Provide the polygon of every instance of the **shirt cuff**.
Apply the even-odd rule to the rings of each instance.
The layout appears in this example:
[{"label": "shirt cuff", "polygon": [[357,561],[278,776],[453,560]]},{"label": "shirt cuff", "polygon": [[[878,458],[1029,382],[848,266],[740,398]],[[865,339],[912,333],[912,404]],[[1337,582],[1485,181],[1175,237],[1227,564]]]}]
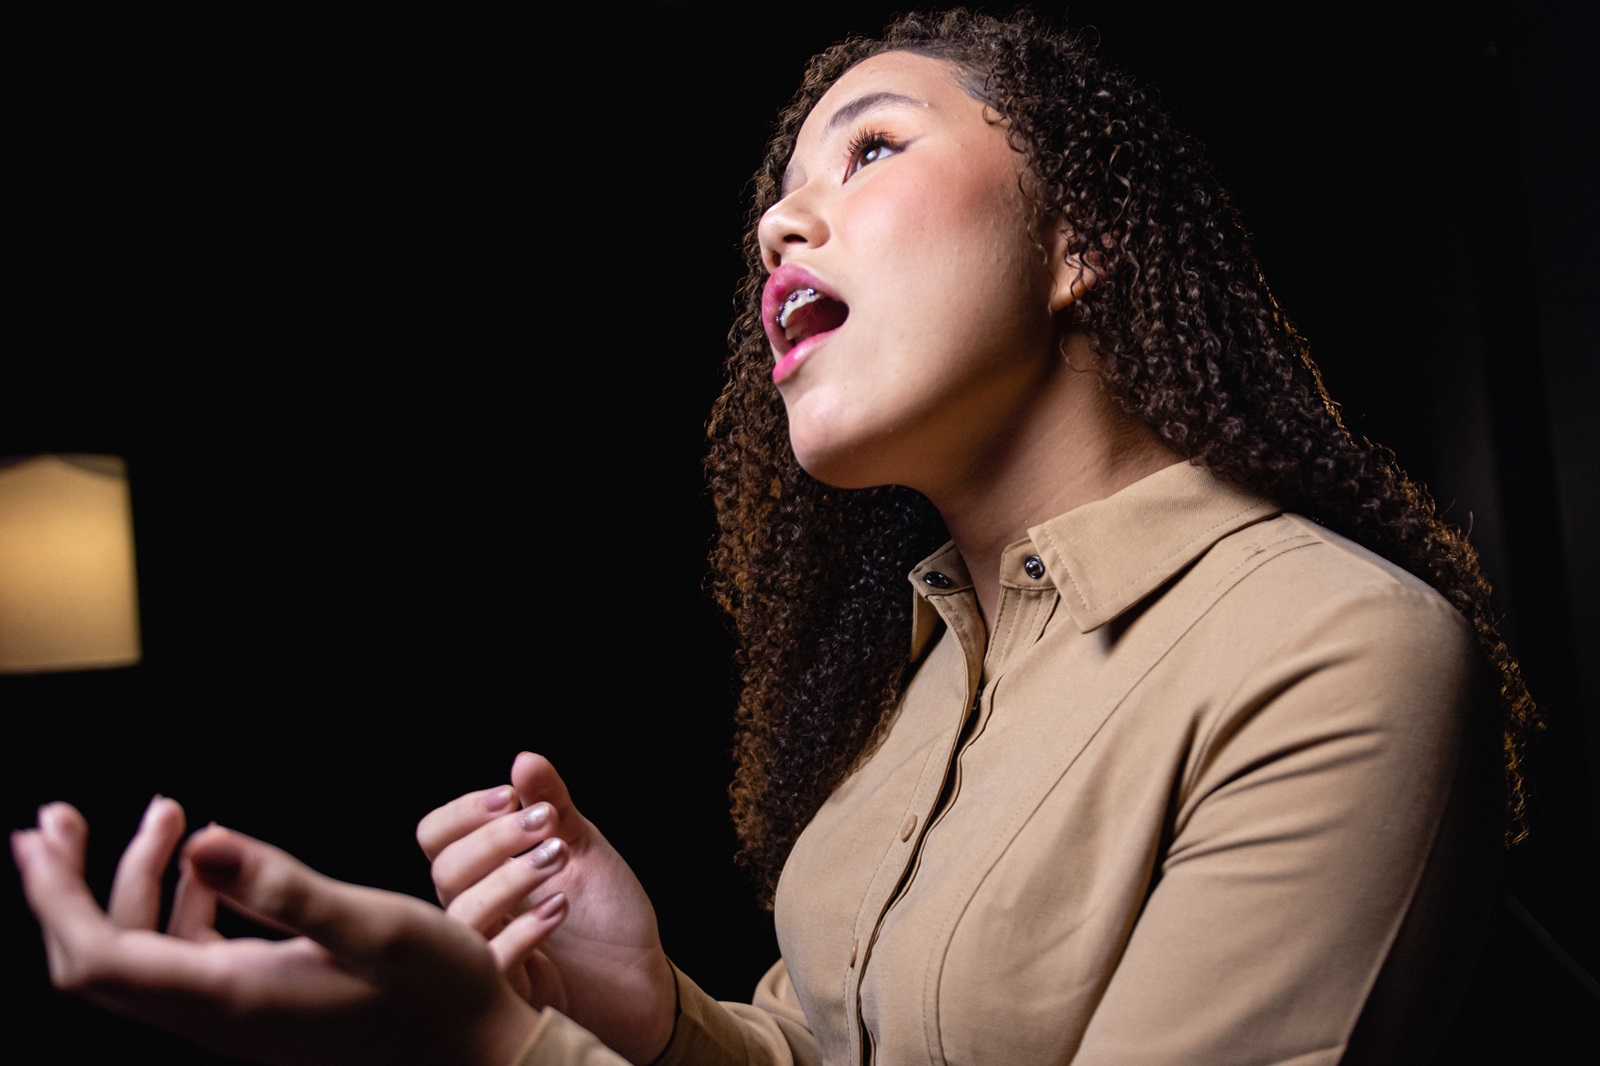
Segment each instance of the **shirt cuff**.
[{"label": "shirt cuff", "polygon": [[631,1066],[624,1058],[605,1045],[593,1034],[559,1012],[547,1008],[542,1011],[527,1042],[510,1066]]},{"label": "shirt cuff", "polygon": [[734,1014],[704,991],[673,964],[673,971],[677,987],[678,1009],[676,1024],[668,1045],[651,1066],[741,1066],[752,1061],[745,1028]]}]

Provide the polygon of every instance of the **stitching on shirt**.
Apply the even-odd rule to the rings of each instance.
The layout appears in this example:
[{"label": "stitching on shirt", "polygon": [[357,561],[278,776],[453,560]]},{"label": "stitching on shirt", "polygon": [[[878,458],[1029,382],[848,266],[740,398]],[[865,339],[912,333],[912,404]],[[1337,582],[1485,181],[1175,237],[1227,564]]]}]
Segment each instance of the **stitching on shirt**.
[{"label": "stitching on shirt", "polygon": [[[1470,642],[1475,643],[1475,636],[1462,615],[1443,598],[1408,585],[1392,572],[1365,556],[1356,556],[1317,534],[1318,527],[1302,529],[1298,532],[1260,546],[1251,556],[1263,565],[1283,558],[1295,550],[1320,547],[1340,552],[1345,558],[1382,578],[1386,586],[1363,594],[1367,597],[1403,600],[1419,608],[1442,614],[1459,625]],[[1181,795],[1185,800],[1192,795],[1207,762],[1215,749],[1218,731],[1227,728],[1226,720],[1219,716],[1207,734],[1196,738],[1196,752],[1200,757],[1180,781]],[[1285,515],[1291,519],[1298,519],[1293,515]]]},{"label": "stitching on shirt", "polygon": [[[1217,730],[1223,727],[1223,722],[1219,720],[1212,723],[1206,735],[1195,737],[1195,751],[1199,756],[1186,771],[1179,783],[1179,801],[1192,794],[1205,765],[1216,744]],[[1302,532],[1281,538],[1268,544],[1259,546],[1240,566],[1252,561],[1256,562],[1258,568],[1295,550],[1315,546],[1320,542]]]},{"label": "stitching on shirt", "polygon": [[[1262,506],[1260,501],[1254,501],[1208,526],[1177,548],[1126,581],[1117,589],[1104,593],[1104,598],[1113,599],[1122,594],[1125,590],[1148,580],[1149,573],[1170,571],[1171,559],[1194,554],[1194,545],[1209,538],[1215,540],[1212,536],[1213,531],[1236,521],[1239,517]],[[1083,607],[1088,611],[1091,607],[1079,584],[1072,567],[1067,566],[1067,576]],[[1065,556],[1052,532],[1046,528],[1044,534],[1058,556]]]},{"label": "stitching on shirt", "polygon": [[[869,914],[868,904],[880,899],[866,931],[865,943],[860,945],[855,965],[845,970],[843,999],[856,1022],[851,1040],[858,1040],[861,1028],[860,993],[853,997],[849,994],[852,981],[859,990],[876,934],[886,913],[898,900],[900,887],[910,871],[920,864],[923,841],[929,828],[927,818],[919,818],[918,840],[909,857],[909,866],[889,862],[898,842],[897,833],[890,836],[869,887],[869,892],[857,914],[855,936],[859,938],[862,920]],[[969,672],[963,676],[963,717],[957,724],[947,749],[937,744],[930,746],[904,814],[909,816],[918,808],[936,752],[943,751],[945,770],[939,774],[941,783],[957,758],[965,720],[965,707],[970,698],[967,692],[972,683]],[[964,612],[952,612],[955,618],[945,617],[946,624],[963,648],[962,657],[964,665],[968,660],[962,637],[973,638],[973,631],[965,620]],[[895,871],[890,897],[883,898],[879,887],[881,877],[890,870]]]},{"label": "stitching on shirt", "polygon": [[[975,901],[978,891],[1016,840],[1022,827],[1026,825],[1079,759],[1090,738],[1101,729],[1134,690],[1220,600],[1225,592],[1267,561],[1283,553],[1259,550],[1249,553],[1207,587],[1193,589],[1193,604],[1184,604],[1188,612],[1173,621],[1163,633],[1152,633],[1147,639],[1160,651],[1147,659],[1132,677],[1116,686],[1115,697],[1105,703],[1103,712],[1091,723],[1080,728],[1062,748],[1072,754],[1027,809],[1014,812],[1012,817],[994,836],[997,844],[972,867],[975,873],[959,896],[961,903],[942,924],[936,941],[943,945],[936,958],[929,958],[924,977],[924,1026],[930,1052],[940,1062],[945,1061],[937,1043],[938,989],[954,939],[953,933]],[[1303,538],[1307,545],[1317,542],[1303,533],[1277,543]],[[1177,593],[1181,585],[1167,594]]]},{"label": "stitching on shirt", "polygon": [[[845,968],[842,981],[841,998],[848,1013],[854,1015],[856,1035],[860,1030],[860,1017],[859,988],[880,922],[893,898],[874,908],[872,904],[880,895],[875,889],[886,872],[894,868],[890,858],[897,842],[897,834],[889,834],[874,874],[868,884],[868,892],[864,897],[852,930],[852,937],[858,941],[853,964]],[[918,772],[917,785],[912,792],[910,802],[914,805],[939,744],[932,744],[924,756],[923,765]],[[902,867],[894,876],[896,885],[903,877],[906,871]],[[870,916],[870,921],[863,936],[862,922]],[[852,996],[852,984],[858,991]],[[906,813],[910,813],[912,808],[908,806]]]},{"label": "stitching on shirt", "polygon": [[[1019,627],[1019,617],[1028,603],[1025,590],[1015,587],[1008,589],[1002,588],[1001,601],[1002,609],[997,613],[1007,621],[1004,632],[996,632],[984,656],[985,671],[991,658],[997,663],[1003,661],[1006,651]],[[1017,601],[1014,609],[1007,613],[1003,608],[1007,593],[1014,595]]]},{"label": "stitching on shirt", "polygon": [[[1052,584],[1044,587],[1013,588],[1016,598],[1015,605],[1007,616],[1007,627],[1003,639],[997,636],[985,656],[985,675],[991,684],[997,679],[1010,657],[1019,653],[1015,649],[1035,644],[1042,634],[1045,620],[1053,614],[1054,605],[1060,600],[1059,592]],[[996,671],[990,674],[989,668],[992,663]]]}]

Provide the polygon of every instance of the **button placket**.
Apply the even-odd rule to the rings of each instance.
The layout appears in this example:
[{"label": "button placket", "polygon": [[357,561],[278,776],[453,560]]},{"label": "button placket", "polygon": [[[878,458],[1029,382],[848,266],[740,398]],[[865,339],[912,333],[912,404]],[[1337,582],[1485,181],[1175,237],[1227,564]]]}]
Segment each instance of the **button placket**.
[{"label": "button placket", "polygon": [[[954,767],[966,718],[964,711],[962,721],[951,736],[943,758],[931,760],[924,766],[920,780],[897,832],[901,848],[892,848],[885,856],[886,864],[900,867],[900,872],[894,887],[875,910],[870,927],[864,928],[858,923],[855,937],[852,941],[845,980],[846,994],[853,1007],[858,1040],[851,1048],[852,1054],[865,1055],[870,1063],[876,1054],[863,1019],[862,988],[884,921],[898,903],[907,886],[916,876],[920,861],[920,848],[923,838],[917,832],[934,813]],[[976,691],[981,695],[981,682]]]},{"label": "button placket", "polygon": [[[902,815],[902,821],[889,830],[896,844],[887,849],[858,909],[844,980],[845,996],[855,1023],[848,1050],[849,1061],[871,1061],[875,1055],[872,1037],[865,1029],[862,994],[881,931],[909,883],[915,879],[920,862],[920,847],[942,796],[966,719],[966,703],[961,704],[962,718],[940,744],[940,754],[930,752]],[[968,677],[967,700],[981,684],[984,635],[974,598],[962,572],[928,569],[915,573],[912,581],[921,586],[919,599],[941,619],[960,648]]]}]

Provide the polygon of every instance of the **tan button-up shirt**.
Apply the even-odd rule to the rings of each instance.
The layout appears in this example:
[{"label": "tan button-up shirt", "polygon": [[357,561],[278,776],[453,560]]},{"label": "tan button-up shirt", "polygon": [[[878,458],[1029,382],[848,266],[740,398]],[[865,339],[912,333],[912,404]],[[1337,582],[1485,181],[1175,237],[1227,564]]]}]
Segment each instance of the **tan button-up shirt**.
[{"label": "tan button-up shirt", "polygon": [[[1186,464],[1176,464],[1114,495],[1037,526],[1003,555],[1001,603],[986,633],[963,561],[948,545],[913,570],[917,670],[882,742],[826,802],[795,845],[777,891],[776,918],[783,958],[760,983],[753,1005],[717,1004],[680,976],[681,1019],[662,1063],[1219,1064],[1421,1061],[1445,1024],[1497,898],[1502,799],[1494,693],[1466,621],[1431,589],[1389,562]],[[527,1062],[565,1062],[588,1038],[566,1019],[550,1016]]]}]

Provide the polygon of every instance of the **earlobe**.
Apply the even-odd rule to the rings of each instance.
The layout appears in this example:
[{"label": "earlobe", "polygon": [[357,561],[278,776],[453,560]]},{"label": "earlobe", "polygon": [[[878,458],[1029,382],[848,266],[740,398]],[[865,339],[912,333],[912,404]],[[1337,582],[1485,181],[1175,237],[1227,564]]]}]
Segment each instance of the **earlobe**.
[{"label": "earlobe", "polygon": [[1052,313],[1060,311],[1083,297],[1094,286],[1102,259],[1094,250],[1080,256],[1069,251],[1069,231],[1063,227],[1057,229],[1050,253],[1050,268],[1052,276],[1050,307]]}]

